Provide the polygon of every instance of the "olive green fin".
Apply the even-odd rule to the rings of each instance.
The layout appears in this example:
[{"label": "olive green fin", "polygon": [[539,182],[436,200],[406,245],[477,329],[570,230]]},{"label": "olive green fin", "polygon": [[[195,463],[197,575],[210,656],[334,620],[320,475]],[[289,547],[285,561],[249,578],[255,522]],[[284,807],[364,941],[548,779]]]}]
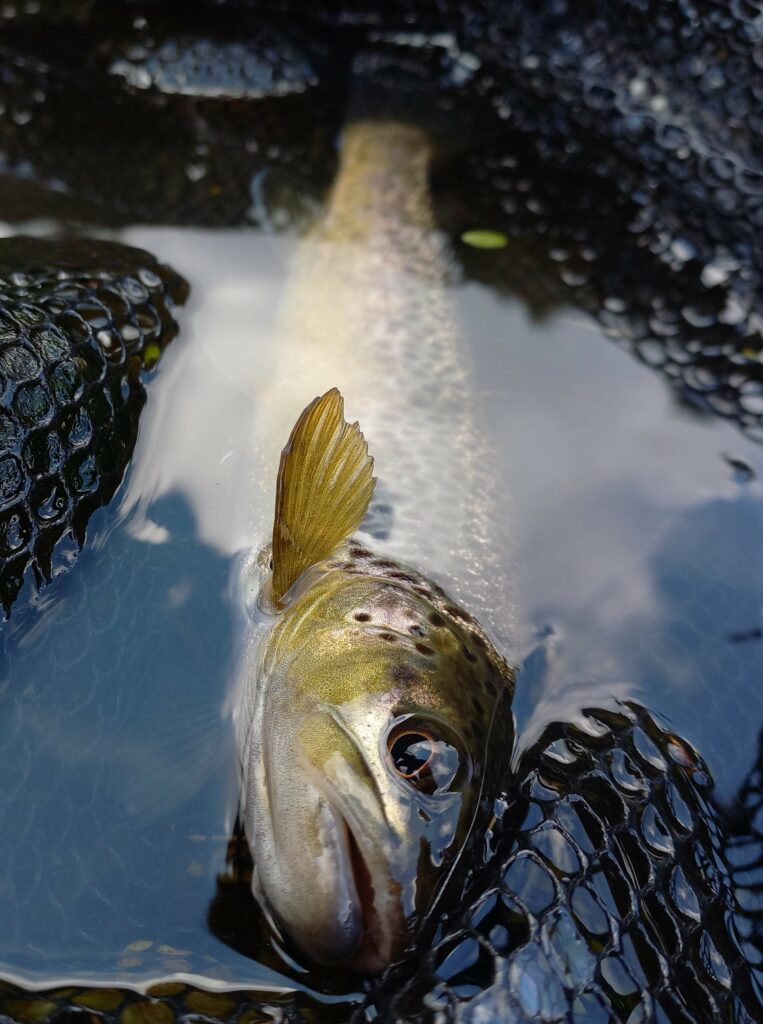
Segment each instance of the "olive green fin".
[{"label": "olive green fin", "polygon": [[307,569],[324,559],[346,538],[358,528],[370,504],[375,484],[372,474],[373,460],[369,455],[366,441],[357,423],[349,424],[344,420],[344,400],[335,387],[312,402],[301,414],[282,453],[278,475],[272,549],[273,567],[273,601],[279,602],[291,586]]}]

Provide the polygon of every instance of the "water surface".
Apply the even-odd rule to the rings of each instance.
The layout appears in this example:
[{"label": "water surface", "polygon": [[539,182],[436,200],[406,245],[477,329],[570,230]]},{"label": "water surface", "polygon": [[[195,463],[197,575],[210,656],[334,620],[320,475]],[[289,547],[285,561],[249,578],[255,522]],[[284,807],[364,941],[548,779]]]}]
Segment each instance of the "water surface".
[{"label": "water surface", "polygon": [[[11,621],[0,715],[2,831],[14,837],[0,866],[0,972],[30,985],[75,981],[144,985],[157,978],[192,975],[202,986],[293,988],[294,976],[242,956],[212,934],[207,923],[236,813],[235,756],[225,707],[240,636],[232,579],[261,509],[251,455],[259,410],[270,400],[279,357],[277,315],[299,240],[259,231],[135,227],[111,235],[154,252],[190,280],[193,296],[180,315],[181,335],[166,352],[150,391],[131,468],[111,506],[95,515],[76,568]],[[763,590],[754,560],[763,538],[763,452],[728,422],[699,416],[680,404],[661,378],[606,338],[595,323],[573,308],[531,313],[524,301],[460,279],[454,271],[449,289],[471,371],[478,419],[498,456],[499,484],[511,496],[505,520],[497,524],[499,572],[516,596],[507,632],[527,666],[516,687],[520,746],[534,740],[545,721],[572,716],[582,707],[634,696],[670,721],[708,759],[722,799],[731,799],[753,765],[762,712]]]}]

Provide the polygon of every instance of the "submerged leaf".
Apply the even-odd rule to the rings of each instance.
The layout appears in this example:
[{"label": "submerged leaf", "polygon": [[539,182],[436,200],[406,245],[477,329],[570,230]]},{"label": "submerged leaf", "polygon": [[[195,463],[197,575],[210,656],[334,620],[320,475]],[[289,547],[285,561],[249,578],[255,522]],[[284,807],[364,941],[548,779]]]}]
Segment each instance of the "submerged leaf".
[{"label": "submerged leaf", "polygon": [[464,232],[461,236],[461,241],[474,248],[491,250],[505,248],[508,244],[508,239],[506,235],[501,232],[483,229],[473,229]]}]

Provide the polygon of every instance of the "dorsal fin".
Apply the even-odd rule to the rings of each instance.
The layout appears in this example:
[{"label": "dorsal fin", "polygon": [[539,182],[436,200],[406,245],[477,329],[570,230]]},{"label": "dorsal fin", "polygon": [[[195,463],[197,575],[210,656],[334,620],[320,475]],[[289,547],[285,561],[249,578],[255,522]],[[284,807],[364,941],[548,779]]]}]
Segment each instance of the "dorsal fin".
[{"label": "dorsal fin", "polygon": [[338,389],[334,388],[315,400],[300,414],[282,454],[278,474],[272,550],[273,566],[273,600],[278,603],[295,581],[310,567],[325,558],[360,525],[370,503],[374,488],[373,460],[369,455],[366,441],[357,423],[349,424],[344,420],[344,401]]}]

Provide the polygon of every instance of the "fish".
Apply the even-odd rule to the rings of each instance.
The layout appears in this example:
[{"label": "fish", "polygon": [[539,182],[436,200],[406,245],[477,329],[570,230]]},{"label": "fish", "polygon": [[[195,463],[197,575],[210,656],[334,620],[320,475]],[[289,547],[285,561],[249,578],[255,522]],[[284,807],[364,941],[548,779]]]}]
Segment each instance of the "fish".
[{"label": "fish", "polygon": [[[277,929],[308,961],[374,974],[404,953],[433,905],[463,866],[461,854],[471,833],[487,826],[509,773],[513,739],[514,671],[499,642],[475,614],[489,554],[488,461],[473,416],[464,359],[459,358],[456,329],[444,298],[443,252],[426,208],[428,143],[422,131],[403,123],[355,122],[345,132],[342,164],[326,216],[299,259],[284,321],[282,364],[271,392],[289,400],[312,380],[335,376],[341,387],[330,386],[300,413],[279,458],[271,536],[245,570],[249,630],[237,682],[234,716],[241,770],[241,820],[254,862],[252,890]],[[345,388],[362,407],[385,469],[379,486],[365,433],[345,418]],[[282,408],[273,404],[265,408],[258,430],[261,452],[283,426]],[[416,460],[406,461],[400,432],[404,432]],[[457,595],[437,580],[460,587]]]},{"label": "fish", "polygon": [[269,623],[246,662],[245,710],[238,729],[243,775],[242,815],[255,866],[253,889],[300,950],[321,964],[343,964],[372,974],[401,954],[427,911],[442,879],[452,876],[465,840],[477,821],[487,819],[508,768],[513,736],[511,706],[515,674],[473,617],[417,570],[374,553],[350,538],[368,509],[374,482],[366,443],[357,425],[346,423],[341,394],[334,388],[311,403],[300,416],[282,453],[272,543],[266,554],[258,607]]}]

